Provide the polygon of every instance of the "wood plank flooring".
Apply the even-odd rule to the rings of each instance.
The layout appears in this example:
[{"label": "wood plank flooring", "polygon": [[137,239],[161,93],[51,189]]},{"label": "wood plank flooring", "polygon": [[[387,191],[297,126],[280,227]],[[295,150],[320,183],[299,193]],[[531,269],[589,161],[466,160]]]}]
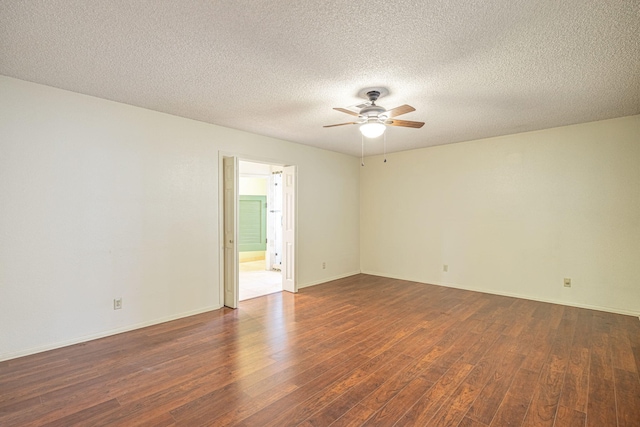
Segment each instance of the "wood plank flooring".
[{"label": "wood plank flooring", "polygon": [[640,322],[638,318],[371,276],[359,275],[304,289],[298,294],[279,293],[242,302],[238,310],[223,309],[94,341],[0,363],[0,425],[5,426],[202,426],[457,426],[464,427],[509,426],[640,426]]}]

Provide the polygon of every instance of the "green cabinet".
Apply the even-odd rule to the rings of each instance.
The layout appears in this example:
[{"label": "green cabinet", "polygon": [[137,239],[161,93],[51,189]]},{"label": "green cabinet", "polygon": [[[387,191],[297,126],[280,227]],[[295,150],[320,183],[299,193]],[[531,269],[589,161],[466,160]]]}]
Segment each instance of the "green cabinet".
[{"label": "green cabinet", "polygon": [[239,240],[238,249],[240,252],[253,251],[262,251],[266,250],[266,196],[259,196],[239,195]]}]

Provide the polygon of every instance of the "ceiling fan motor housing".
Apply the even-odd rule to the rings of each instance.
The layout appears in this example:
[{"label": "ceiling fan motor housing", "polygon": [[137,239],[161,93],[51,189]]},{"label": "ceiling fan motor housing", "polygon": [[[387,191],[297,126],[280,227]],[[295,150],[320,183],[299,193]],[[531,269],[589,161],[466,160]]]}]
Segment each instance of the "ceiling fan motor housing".
[{"label": "ceiling fan motor housing", "polygon": [[361,117],[369,122],[377,121],[379,119],[383,120],[387,117],[383,117],[383,113],[385,113],[386,109],[382,107],[375,104],[375,101],[381,96],[381,92],[377,90],[371,90],[366,92],[366,96],[372,104],[361,109],[359,113]]},{"label": "ceiling fan motor housing", "polygon": [[383,115],[386,111],[387,110],[383,107],[375,105],[371,105],[362,109],[360,112],[360,116],[364,118],[372,119],[377,118]]}]

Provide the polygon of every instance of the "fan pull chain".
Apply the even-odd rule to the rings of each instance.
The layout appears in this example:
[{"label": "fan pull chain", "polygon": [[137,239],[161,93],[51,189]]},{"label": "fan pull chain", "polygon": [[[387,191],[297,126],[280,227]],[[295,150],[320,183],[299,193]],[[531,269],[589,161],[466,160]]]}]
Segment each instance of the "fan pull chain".
[{"label": "fan pull chain", "polygon": [[364,166],[364,137],[365,136],[361,135],[361,166]]},{"label": "fan pull chain", "polygon": [[386,154],[386,132],[383,134],[384,136],[383,148],[384,152],[384,163],[388,162],[387,161]]}]

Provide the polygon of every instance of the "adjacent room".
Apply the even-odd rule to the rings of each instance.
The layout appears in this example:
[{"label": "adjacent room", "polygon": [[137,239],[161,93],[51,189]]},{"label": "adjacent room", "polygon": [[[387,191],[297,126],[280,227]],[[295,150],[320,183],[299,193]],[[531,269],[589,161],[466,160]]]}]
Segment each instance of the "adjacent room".
[{"label": "adjacent room", "polygon": [[282,167],[275,165],[243,161],[239,161],[238,215],[239,301],[244,300],[282,291],[282,250],[283,246],[282,225]]},{"label": "adjacent room", "polygon": [[635,0],[428,2],[191,1],[173,2],[0,0],[0,425],[5,426],[543,426],[639,426],[640,409],[640,4]]}]

